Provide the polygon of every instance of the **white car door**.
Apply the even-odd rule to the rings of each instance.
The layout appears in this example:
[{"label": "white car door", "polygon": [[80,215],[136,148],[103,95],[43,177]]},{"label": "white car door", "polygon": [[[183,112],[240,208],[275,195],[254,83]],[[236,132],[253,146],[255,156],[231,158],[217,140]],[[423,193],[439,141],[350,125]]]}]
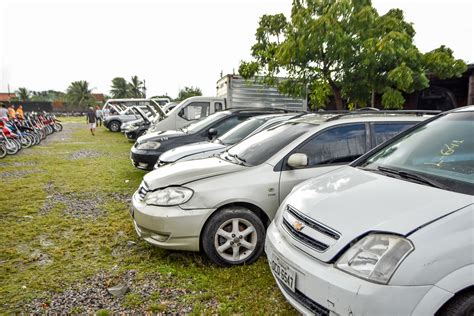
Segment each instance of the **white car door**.
[{"label": "white car door", "polygon": [[[291,191],[295,185],[310,178],[316,177],[336,169],[351,162],[363,154],[369,149],[370,145],[367,135],[367,125],[364,123],[356,123],[354,124],[346,124],[325,129],[316,133],[289,153],[282,161],[280,176],[279,194],[280,204]],[[294,153],[302,153],[307,155],[308,159],[308,165],[300,169],[294,169],[287,164],[288,157]]]}]

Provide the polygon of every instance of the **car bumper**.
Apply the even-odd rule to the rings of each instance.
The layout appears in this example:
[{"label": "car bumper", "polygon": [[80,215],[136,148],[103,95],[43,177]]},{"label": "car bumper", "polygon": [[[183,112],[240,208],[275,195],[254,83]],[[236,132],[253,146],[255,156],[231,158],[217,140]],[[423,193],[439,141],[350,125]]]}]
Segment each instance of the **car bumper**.
[{"label": "car bumper", "polygon": [[136,140],[137,136],[137,131],[135,130],[131,130],[129,131],[125,131],[125,137],[129,140]]},{"label": "car bumper", "polygon": [[159,156],[161,155],[161,152],[151,152],[143,150],[138,150],[134,148],[136,147],[132,147],[131,152],[130,158],[134,167],[145,170],[153,170],[153,168],[157,161]]},{"label": "car bumper", "polygon": [[396,286],[376,284],[358,278],[335,268],[333,264],[327,264],[309,256],[288,243],[278,230],[273,222],[268,229],[265,247],[265,251],[271,264],[273,256],[277,256],[281,259],[295,271],[296,276],[294,292],[275,277],[278,285],[283,294],[290,304],[303,314],[332,315],[411,315],[419,303],[432,286]]},{"label": "car bumper", "polygon": [[209,215],[215,210],[209,209],[184,210],[177,206],[163,207],[147,205],[139,199],[136,192],[132,198],[131,211],[131,215],[133,219],[135,230],[139,236],[149,243],[162,248],[169,249],[195,251],[199,251],[199,239],[202,228]]}]

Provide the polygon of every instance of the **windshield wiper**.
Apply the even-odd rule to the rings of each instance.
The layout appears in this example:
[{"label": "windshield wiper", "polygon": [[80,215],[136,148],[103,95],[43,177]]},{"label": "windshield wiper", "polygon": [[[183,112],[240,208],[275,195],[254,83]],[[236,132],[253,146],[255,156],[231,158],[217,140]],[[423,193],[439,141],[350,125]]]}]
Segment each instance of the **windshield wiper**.
[{"label": "windshield wiper", "polygon": [[218,138],[214,140],[214,142],[220,144],[224,144],[220,138]]},{"label": "windshield wiper", "polygon": [[248,166],[247,161],[243,158],[239,157],[237,154],[231,155],[233,154],[228,153],[228,155],[234,158],[238,161],[240,161],[240,164],[246,166]]},{"label": "windshield wiper", "polygon": [[414,181],[418,183],[427,185],[433,187],[442,189],[446,189],[447,188],[443,185],[439,183],[421,175],[414,173],[399,170],[392,168],[380,166],[378,166],[377,169],[382,172],[385,173],[396,175],[403,179]]}]

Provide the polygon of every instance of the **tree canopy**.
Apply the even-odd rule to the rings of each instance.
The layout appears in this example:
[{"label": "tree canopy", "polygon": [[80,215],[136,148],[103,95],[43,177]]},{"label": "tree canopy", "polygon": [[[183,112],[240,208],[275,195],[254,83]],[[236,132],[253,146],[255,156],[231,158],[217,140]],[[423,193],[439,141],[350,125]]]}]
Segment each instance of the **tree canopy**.
[{"label": "tree canopy", "polygon": [[129,85],[125,79],[121,77],[114,77],[116,78],[112,79],[112,84],[110,92],[113,99],[114,98],[126,98],[130,97],[129,90]]},{"label": "tree canopy", "polygon": [[25,101],[29,101],[31,94],[31,93],[28,89],[24,87],[20,87],[15,93],[19,99],[19,100],[24,102]]},{"label": "tree canopy", "polygon": [[73,81],[67,89],[66,98],[68,104],[76,107],[80,109],[83,109],[89,106],[94,105],[95,101],[92,95],[92,91],[89,87],[89,83],[86,81]]},{"label": "tree canopy", "polygon": [[194,96],[201,96],[202,94],[202,92],[200,88],[191,86],[192,87],[187,87],[187,86],[183,89],[182,89],[179,91],[177,101],[180,101],[188,98]]},{"label": "tree canopy", "polygon": [[[403,11],[394,8],[383,15],[379,15],[369,0],[293,0],[290,21],[282,14],[262,16],[256,32],[256,42],[251,49],[253,60],[240,63],[239,72],[245,79],[261,74],[267,84],[278,85],[281,91],[288,94],[303,96],[307,92],[313,105],[324,107],[330,95],[334,97],[337,109],[342,109],[346,106],[361,106],[374,105],[376,93],[382,95],[382,105],[386,108],[400,108],[405,101],[403,94],[426,88],[429,84],[428,73],[443,79],[461,75],[466,69],[465,62],[454,58],[452,50],[443,46],[423,55],[414,44],[415,31],[413,25],[404,19]],[[290,79],[282,82],[275,79],[279,75]]]}]

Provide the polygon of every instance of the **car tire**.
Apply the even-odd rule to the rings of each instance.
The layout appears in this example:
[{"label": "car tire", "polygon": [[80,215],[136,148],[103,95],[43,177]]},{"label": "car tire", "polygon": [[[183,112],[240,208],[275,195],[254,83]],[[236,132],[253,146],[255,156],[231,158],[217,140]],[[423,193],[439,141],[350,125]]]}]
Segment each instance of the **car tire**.
[{"label": "car tire", "polygon": [[471,291],[467,291],[457,295],[447,302],[436,314],[438,316],[470,316],[474,315],[474,292],[472,289]]},{"label": "car tire", "polygon": [[119,121],[115,120],[114,120],[110,122],[108,127],[111,132],[118,132],[120,131],[121,123]]},{"label": "car tire", "polygon": [[239,206],[235,206],[220,210],[209,219],[202,232],[202,247],[204,252],[212,262],[223,267],[228,267],[236,265],[250,264],[256,261],[263,252],[265,237],[265,228],[261,220],[255,213],[244,207]]}]

